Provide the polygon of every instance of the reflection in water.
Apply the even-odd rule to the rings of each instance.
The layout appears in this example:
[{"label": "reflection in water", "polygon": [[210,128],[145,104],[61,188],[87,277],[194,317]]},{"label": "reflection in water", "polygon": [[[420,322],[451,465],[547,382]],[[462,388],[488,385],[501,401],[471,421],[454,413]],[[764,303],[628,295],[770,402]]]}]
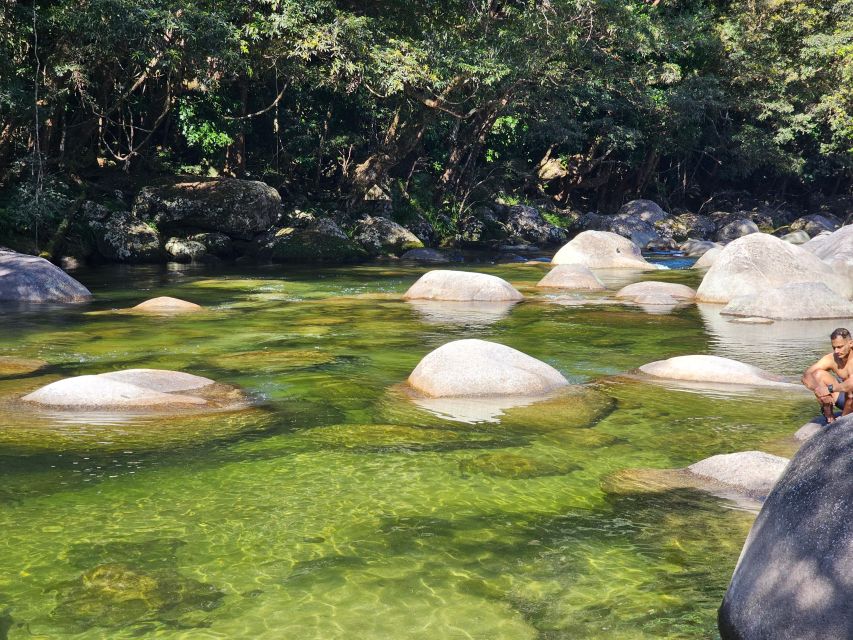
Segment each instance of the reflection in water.
[{"label": "reflection in water", "polygon": [[710,336],[710,354],[736,359],[765,369],[772,372],[789,375],[801,373],[803,369],[831,350],[829,336],[834,329],[840,326],[853,326],[853,319],[794,320],[777,321],[772,324],[746,324],[732,321],[729,317],[720,315],[723,305],[702,303],[697,305],[706,329]]},{"label": "reflection in water", "polygon": [[484,326],[495,322],[507,316],[517,301],[449,301],[427,300],[408,300],[407,302],[424,322],[435,324],[456,324],[474,326]]},{"label": "reflection in water", "polygon": [[415,404],[439,417],[463,423],[474,424],[486,422],[497,423],[506,410],[517,407],[524,407],[543,400],[543,397],[515,396],[490,396],[488,397],[447,397],[441,398],[413,397],[412,399]]}]

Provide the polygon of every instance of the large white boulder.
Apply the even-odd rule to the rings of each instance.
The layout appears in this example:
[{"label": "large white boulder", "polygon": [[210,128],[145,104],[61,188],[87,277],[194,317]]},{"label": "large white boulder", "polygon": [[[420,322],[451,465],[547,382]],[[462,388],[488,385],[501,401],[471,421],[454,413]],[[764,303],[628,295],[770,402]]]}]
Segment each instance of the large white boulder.
[{"label": "large white boulder", "polygon": [[768,496],[748,535],[718,615],[719,630],[723,640],[770,639],[777,640],[848,640],[853,637],[853,617],[850,606],[853,596],[853,537],[850,517],[853,507],[853,416],[838,419],[831,427],[809,438],[794,456]]},{"label": "large white boulder", "polygon": [[781,377],[754,366],[731,359],[709,355],[686,355],[649,363],[639,367],[640,371],[654,377],[681,381],[747,385],[756,386],[798,387],[800,386],[785,382]]},{"label": "large white boulder", "polygon": [[831,233],[823,233],[814,237],[800,246],[825,261],[835,270],[846,274],[848,278],[853,277],[853,224],[842,227]]},{"label": "large white boulder", "polygon": [[758,451],[748,451],[728,454],[715,455],[686,467],[688,471],[697,476],[714,480],[763,497],[767,495],[784,471],[789,461],[787,458]]},{"label": "large white boulder", "polygon": [[199,397],[166,393],[148,388],[98,375],[85,375],[57,381],[47,385],[23,397],[23,401],[45,406],[90,409],[159,408],[166,406],[195,405],[204,405],[207,401]]},{"label": "large white boulder", "polygon": [[793,245],[768,234],[754,233],[735,240],[722,249],[719,255],[704,277],[697,291],[697,300],[706,302],[727,303],[737,296],[749,294],[761,294],[768,289],[799,282],[822,282],[842,297],[849,299],[853,293],[853,280],[837,272],[829,265],[813,254],[799,246]]},{"label": "large white boulder", "polygon": [[523,295],[503,279],[495,276],[480,273],[449,270],[434,270],[426,273],[414,283],[404,295],[404,299],[411,300],[416,299],[458,301],[517,301],[523,299]]},{"label": "large white boulder", "polygon": [[853,303],[845,299],[822,283],[795,283],[735,297],[721,310],[721,314],[743,317],[759,317],[777,320],[823,319],[832,318],[853,318]]},{"label": "large white boulder", "polygon": [[246,398],[237,388],[217,383],[210,379],[178,371],[151,369],[130,369],[101,374],[78,376],[50,383],[23,397],[24,402],[55,409],[89,411],[106,411],[159,412],[186,409],[212,410],[244,406]]},{"label": "large white boulder", "polygon": [[430,397],[480,396],[514,395],[533,396],[542,395],[570,384],[561,373],[549,365],[508,346],[476,339],[467,339],[450,342],[436,349],[423,358],[408,378],[409,386]]},{"label": "large white boulder", "polygon": [[539,281],[536,286],[546,288],[557,288],[574,290],[593,291],[602,291],[606,289],[604,285],[587,266],[577,264],[566,264],[556,266]]},{"label": "large white boulder", "polygon": [[63,303],[88,301],[92,295],[87,288],[56,266],[42,258],[10,251],[0,251],[0,301],[27,302],[50,302]]},{"label": "large white boulder", "polygon": [[632,241],[614,233],[603,231],[584,231],[561,248],[553,257],[552,264],[558,265],[567,264],[577,264],[586,266],[591,269],[623,269],[656,270],[664,267],[647,262],[642,256],[640,248]]}]

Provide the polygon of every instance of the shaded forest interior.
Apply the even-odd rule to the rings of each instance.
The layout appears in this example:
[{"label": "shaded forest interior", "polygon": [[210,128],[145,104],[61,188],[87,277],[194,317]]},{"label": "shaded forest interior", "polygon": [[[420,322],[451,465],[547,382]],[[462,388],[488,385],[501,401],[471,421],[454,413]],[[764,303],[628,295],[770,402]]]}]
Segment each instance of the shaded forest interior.
[{"label": "shaded forest interior", "polygon": [[4,0],[0,36],[0,233],[51,232],[83,198],[109,201],[110,194],[171,177],[229,175],[263,180],[278,189],[286,201],[307,202],[321,210],[356,209],[378,188],[391,200],[396,218],[419,215],[445,225],[490,200],[547,203],[555,212],[568,209],[612,212],[630,197],[649,197],[668,206],[696,210],[714,194],[737,188],[770,200],[850,195],[853,180],[853,0],[438,0],[432,1],[258,0],[236,3],[207,0],[59,0],[35,2]]}]

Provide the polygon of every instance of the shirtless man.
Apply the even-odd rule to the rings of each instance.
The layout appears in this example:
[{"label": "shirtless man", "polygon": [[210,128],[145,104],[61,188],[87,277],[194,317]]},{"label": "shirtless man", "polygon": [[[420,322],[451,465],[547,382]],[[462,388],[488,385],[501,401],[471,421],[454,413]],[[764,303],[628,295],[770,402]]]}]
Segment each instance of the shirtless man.
[{"label": "shirtless man", "polygon": [[822,412],[828,423],[834,422],[833,405],[839,406],[842,410],[842,416],[853,412],[853,364],[853,358],[850,353],[853,349],[853,339],[850,332],[845,328],[837,328],[830,335],[833,351],[823,357],[805,371],[802,377],[802,382],[808,389],[812,390],[821,406]]}]

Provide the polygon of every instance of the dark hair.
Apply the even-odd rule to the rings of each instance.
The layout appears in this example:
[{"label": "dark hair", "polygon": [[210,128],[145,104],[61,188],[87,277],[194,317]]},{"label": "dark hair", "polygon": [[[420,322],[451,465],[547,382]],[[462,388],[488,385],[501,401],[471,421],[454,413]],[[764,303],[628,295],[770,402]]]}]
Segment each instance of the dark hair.
[{"label": "dark hair", "polygon": [[850,331],[845,328],[837,328],[831,333],[830,338],[832,340],[839,338],[850,339],[851,335]]}]

